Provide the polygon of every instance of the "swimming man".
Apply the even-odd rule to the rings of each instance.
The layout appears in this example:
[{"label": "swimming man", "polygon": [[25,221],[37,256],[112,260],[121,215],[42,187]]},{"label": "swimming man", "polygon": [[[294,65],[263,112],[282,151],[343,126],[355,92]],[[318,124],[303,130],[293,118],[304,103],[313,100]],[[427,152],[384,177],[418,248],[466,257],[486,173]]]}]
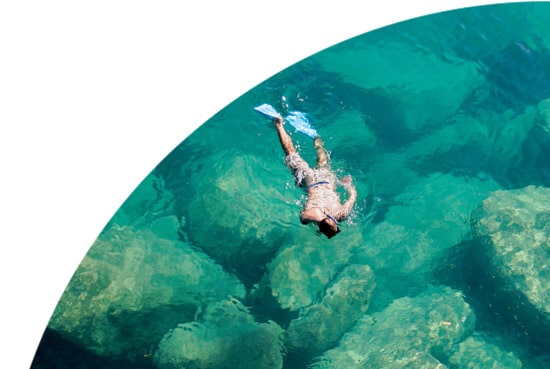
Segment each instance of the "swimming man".
[{"label": "swimming man", "polygon": [[[286,164],[293,172],[297,185],[304,187],[307,192],[307,199],[299,217],[303,224],[314,222],[318,225],[320,231],[330,239],[340,232],[339,222],[345,219],[349,214],[357,198],[357,193],[350,176],[346,176],[339,181],[331,170],[328,155],[319,136],[314,137],[314,144],[317,154],[317,164],[315,168],[311,168],[308,164],[296,151],[291,138],[285,130],[282,117],[273,118],[281,144],[286,154]],[[342,205],[339,194],[335,191],[337,184],[341,184],[350,196]]]}]

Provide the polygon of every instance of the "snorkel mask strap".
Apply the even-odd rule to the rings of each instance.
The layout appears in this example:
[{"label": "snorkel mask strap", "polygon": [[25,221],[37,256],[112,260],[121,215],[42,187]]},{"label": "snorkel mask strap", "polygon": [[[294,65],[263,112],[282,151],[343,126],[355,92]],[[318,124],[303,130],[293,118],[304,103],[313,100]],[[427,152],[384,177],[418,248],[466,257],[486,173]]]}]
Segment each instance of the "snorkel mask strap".
[{"label": "snorkel mask strap", "polygon": [[339,226],[339,224],[337,220],[331,215],[330,214],[325,212],[325,215],[330,219],[337,225],[335,226]]}]

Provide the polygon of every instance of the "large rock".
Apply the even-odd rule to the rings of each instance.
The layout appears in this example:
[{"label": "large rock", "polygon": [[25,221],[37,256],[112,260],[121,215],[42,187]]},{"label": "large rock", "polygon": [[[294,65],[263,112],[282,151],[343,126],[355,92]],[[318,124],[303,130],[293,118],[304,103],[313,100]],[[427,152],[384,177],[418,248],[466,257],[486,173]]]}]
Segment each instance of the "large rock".
[{"label": "large rock", "polygon": [[343,336],[338,346],[326,352],[310,366],[315,369],[328,368],[344,369],[349,368],[386,368],[390,369],[407,368],[445,368],[443,361],[453,353],[454,346],[471,334],[475,325],[475,316],[471,308],[464,300],[460,292],[444,287],[433,287],[421,295],[411,298],[407,297],[395,300],[388,308],[371,316],[364,315],[351,330]]},{"label": "large rock", "polygon": [[338,273],[349,261],[353,250],[363,243],[361,235],[353,230],[349,232],[343,231],[336,238],[329,240],[320,234],[315,237],[315,232],[310,226],[302,226],[290,235],[285,241],[286,246],[280,250],[275,257],[267,266],[267,271],[253,293],[256,298],[265,299],[270,297],[275,299],[280,308],[295,311],[318,303],[325,289]]},{"label": "large rock", "polygon": [[[186,215],[187,223],[185,229],[191,241],[217,261],[231,270],[247,273],[256,265],[263,265],[272,258],[280,245],[286,229],[286,225],[298,221],[299,207],[289,206],[293,198],[284,193],[286,178],[276,182],[263,179],[269,177],[269,170],[260,159],[250,155],[235,156],[234,152],[221,153],[221,160],[206,163],[201,171],[191,178],[195,193],[189,204]],[[285,172],[290,180],[291,175]]]},{"label": "large rock", "polygon": [[482,247],[482,257],[489,262],[482,266],[485,272],[491,276],[490,280],[495,280],[495,285],[503,302],[511,309],[500,313],[516,315],[514,319],[519,319],[522,325],[543,337],[550,335],[550,188],[529,186],[518,190],[494,191],[473,214],[473,230],[475,239]]},{"label": "large rock", "polygon": [[286,333],[286,346],[287,350],[298,353],[302,356],[312,357],[319,354],[335,345],[345,332],[351,328],[355,323],[367,310],[372,292],[375,287],[374,276],[370,267],[366,265],[352,265],[344,268],[326,290],[320,303],[301,309],[298,318],[291,321]]},{"label": "large rock", "polygon": [[523,364],[513,352],[509,352],[504,350],[498,345],[493,344],[489,342],[482,336],[478,334],[474,334],[463,341],[459,343],[457,350],[449,359],[449,367],[452,369],[495,369],[499,368],[514,369],[519,369],[523,368]]},{"label": "large rock", "polygon": [[[383,283],[383,278],[388,279],[395,295],[400,296],[408,294],[410,288],[417,288],[433,281],[433,274],[439,260],[445,256],[451,248],[470,236],[469,216],[483,197],[498,186],[492,180],[468,179],[447,174],[433,174],[421,182],[413,184],[395,199],[395,205],[390,207],[383,221],[371,229],[365,237],[366,241],[357,257],[371,266],[377,275],[378,285]],[[394,280],[402,280],[402,284],[396,284]]]},{"label": "large rock", "polygon": [[162,340],[154,357],[154,364],[161,369],[178,369],[182,368],[195,369],[277,369],[282,368],[283,361],[281,335],[283,330],[274,322],[257,323],[247,309],[237,299],[230,299],[210,305],[206,310],[203,317],[199,321],[181,324],[169,332]]},{"label": "large rock", "polygon": [[150,227],[135,229],[129,226],[120,227],[114,224],[100,235],[76,271],[60,300],[49,323],[48,327],[67,339],[101,356],[121,357],[132,360],[141,357],[159,342],[165,332],[179,322],[193,319],[196,311],[206,304],[223,299],[228,295],[241,296],[245,294],[243,285],[233,276],[227,273],[206,255],[195,250],[186,243],[176,241],[178,223],[175,217],[157,219]]},{"label": "large rock", "polygon": [[[324,70],[341,75],[344,81],[367,90],[384,91],[385,95],[393,99],[395,106],[403,115],[404,129],[415,130],[442,122],[448,117],[456,113],[473,91],[485,82],[475,62],[457,58],[451,63],[443,57],[411,46],[410,40],[403,40],[399,33],[381,30],[375,33],[356,38],[326,50],[314,57]],[[409,90],[418,85],[418,81],[423,81],[422,86],[414,91],[415,99],[403,99],[402,94],[412,94]],[[432,78],[437,75],[445,75],[446,79]],[[376,41],[369,39],[375,34],[379,37]],[[408,29],[408,24],[403,24],[401,29]],[[420,32],[417,37],[425,37]],[[409,29],[414,34],[417,30]]]}]

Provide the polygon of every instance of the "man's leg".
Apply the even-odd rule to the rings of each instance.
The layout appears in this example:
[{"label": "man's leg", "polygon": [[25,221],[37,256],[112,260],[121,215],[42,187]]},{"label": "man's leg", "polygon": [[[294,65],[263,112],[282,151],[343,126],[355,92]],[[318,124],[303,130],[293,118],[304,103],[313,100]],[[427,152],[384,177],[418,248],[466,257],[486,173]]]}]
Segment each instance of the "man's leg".
[{"label": "man's leg", "polygon": [[296,181],[296,185],[306,185],[308,182],[307,178],[313,174],[311,169],[308,164],[296,151],[291,138],[284,128],[282,119],[275,118],[274,122],[279,136],[280,142],[286,154],[285,164],[291,169]]},{"label": "man's leg", "polygon": [[314,146],[316,150],[317,154],[317,167],[321,168],[322,167],[329,167],[329,159],[328,154],[324,147],[323,146],[323,142],[320,137],[321,136],[317,136],[314,140]]},{"label": "man's leg", "polygon": [[274,121],[278,134],[280,142],[286,154],[288,155],[292,153],[296,152],[296,150],[294,146],[291,138],[286,131],[283,126],[283,120],[278,118],[276,118],[272,121]]}]

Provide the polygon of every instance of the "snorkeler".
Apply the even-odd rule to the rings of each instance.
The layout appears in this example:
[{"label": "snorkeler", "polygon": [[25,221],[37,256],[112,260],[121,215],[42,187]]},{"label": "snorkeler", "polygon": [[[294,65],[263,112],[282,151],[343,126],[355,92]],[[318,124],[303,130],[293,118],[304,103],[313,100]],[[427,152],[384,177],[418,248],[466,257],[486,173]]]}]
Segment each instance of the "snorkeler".
[{"label": "snorkeler", "polygon": [[[285,130],[283,118],[279,116],[273,118],[281,144],[287,156],[285,160],[286,164],[292,171],[298,185],[304,187],[307,193],[307,199],[300,216],[302,224],[314,222],[318,225],[320,231],[330,239],[340,231],[339,222],[345,219],[349,214],[357,198],[357,193],[351,177],[347,175],[338,181],[335,174],[331,170],[328,156],[320,136],[316,135],[313,142],[317,153],[317,164],[315,168],[311,168],[308,164],[296,151],[291,138]],[[350,196],[342,205],[339,194],[335,191],[337,184],[341,184]]]}]

